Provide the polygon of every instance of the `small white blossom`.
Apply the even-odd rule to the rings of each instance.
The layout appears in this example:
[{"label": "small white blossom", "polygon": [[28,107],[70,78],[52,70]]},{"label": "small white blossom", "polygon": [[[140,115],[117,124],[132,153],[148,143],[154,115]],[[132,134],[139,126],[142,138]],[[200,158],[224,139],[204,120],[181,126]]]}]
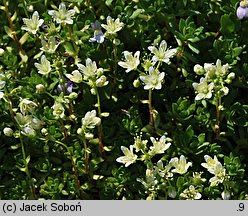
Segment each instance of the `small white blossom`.
[{"label": "small white blossom", "polygon": [[137,155],[133,153],[133,146],[131,145],[129,150],[127,147],[123,146],[121,146],[121,149],[125,156],[118,157],[116,160],[117,162],[125,164],[125,167],[127,167],[131,164],[135,162],[138,156]]},{"label": "small white blossom", "polygon": [[62,118],[66,115],[64,113],[65,111],[65,110],[62,104],[58,103],[55,103],[52,107],[53,111],[53,115],[57,118]]},{"label": "small white blossom", "polygon": [[183,193],[180,194],[180,197],[185,198],[187,200],[198,200],[203,196],[198,192],[197,191],[193,185],[190,185],[189,188],[184,190]]},{"label": "small white blossom", "polygon": [[213,158],[208,155],[204,155],[204,160],[205,158],[206,163],[201,163],[201,164],[204,168],[209,169],[215,167],[219,161],[218,160],[216,156],[213,157],[215,158]]},{"label": "small white blossom", "polygon": [[51,36],[53,37],[51,37],[47,40],[43,39],[41,40],[42,48],[40,48],[41,50],[51,54],[52,53],[54,53],[59,45],[61,43],[57,41],[55,37]]},{"label": "small white blossom", "polygon": [[73,16],[75,15],[75,11],[74,9],[68,10],[67,11],[66,6],[64,2],[60,3],[58,11],[56,10],[50,10],[49,9],[48,14],[52,16],[58,24],[62,23],[67,24],[73,24]]},{"label": "small white blossom", "polygon": [[51,66],[49,61],[47,60],[45,55],[42,55],[41,58],[41,63],[34,63],[35,67],[38,69],[38,73],[43,74],[41,75],[46,75],[50,73],[51,69]]},{"label": "small white blossom", "polygon": [[221,60],[218,59],[216,62],[216,72],[217,76],[225,77],[223,76],[227,75],[227,74],[229,68],[229,64],[221,65]]},{"label": "small white blossom", "polygon": [[202,77],[200,80],[200,83],[193,83],[192,85],[196,91],[197,95],[196,94],[195,100],[201,100],[206,98],[209,99],[212,97],[212,91],[214,87],[214,83],[212,82],[208,84],[207,79]]},{"label": "small white blossom", "polygon": [[124,27],[124,23],[120,22],[120,20],[118,17],[115,21],[112,17],[108,16],[106,20],[107,21],[107,25],[105,24],[101,24],[102,27],[106,30],[108,34],[114,34],[119,31]]},{"label": "small white blossom", "polygon": [[81,73],[77,70],[75,70],[71,73],[73,74],[65,74],[65,76],[73,82],[77,83],[81,83],[82,81],[82,77]]},{"label": "small white blossom", "polygon": [[157,166],[154,166],[154,171],[163,178],[167,178],[166,179],[173,177],[173,173],[170,172],[171,167],[172,169],[172,164],[169,163],[168,165],[164,166],[162,161],[160,159],[157,163]]},{"label": "small white blossom", "polygon": [[211,173],[215,175],[215,176],[210,179],[209,182],[211,183],[210,186],[214,186],[220,184],[218,183],[223,183],[223,182],[225,179],[226,174],[226,170],[222,165],[219,161],[215,166],[216,167],[213,167],[207,170]]},{"label": "small white blossom", "polygon": [[25,115],[25,114],[29,113],[33,114],[35,109],[38,105],[32,101],[31,101],[27,99],[23,99],[23,101],[22,99],[19,105],[21,113]]},{"label": "small white blossom", "polygon": [[43,23],[44,21],[43,19],[39,19],[39,15],[37,11],[35,11],[32,16],[32,18],[28,19],[27,18],[23,18],[23,21],[25,25],[21,27],[21,29],[32,33],[32,34],[36,34],[39,28]]},{"label": "small white blossom", "polygon": [[153,144],[154,145],[150,147],[150,148],[152,152],[153,153],[157,154],[161,154],[163,153],[170,147],[171,143],[166,143],[166,137],[163,135],[159,140],[154,138],[155,137],[150,137],[151,140]]},{"label": "small white blossom", "polygon": [[102,74],[103,70],[102,68],[97,68],[96,62],[91,60],[92,59],[88,58],[86,60],[86,64],[85,66],[81,64],[77,64],[79,70],[83,73],[84,77],[85,80],[89,79],[94,78]]},{"label": "small white blossom", "polygon": [[136,51],[136,52],[133,57],[132,52],[124,51],[124,56],[126,61],[122,61],[118,62],[118,65],[124,68],[126,68],[126,71],[127,73],[133,70],[136,70],[138,66],[140,63],[139,57],[140,55],[140,51]]},{"label": "small white blossom", "polygon": [[162,88],[162,84],[165,74],[164,72],[160,72],[152,67],[149,68],[149,73],[148,75],[144,75],[140,76],[141,81],[145,84],[144,88],[145,90],[152,89],[156,89],[158,90]]},{"label": "small white blossom", "polygon": [[134,136],[134,143],[133,147],[135,148],[136,152],[138,152],[143,149],[144,149],[148,148],[146,146],[148,142],[148,140],[142,140],[142,132],[141,134],[136,136],[135,138]]},{"label": "small white blossom", "polygon": [[154,64],[158,61],[164,62],[168,64],[170,64],[170,58],[171,58],[176,54],[177,50],[178,49],[167,49],[167,42],[164,40],[162,40],[159,46],[159,48],[157,48],[154,46],[149,46],[148,49],[155,55],[152,58],[152,60]]},{"label": "small white blossom", "polygon": [[190,166],[192,166],[192,163],[190,162],[187,163],[185,158],[184,155],[181,155],[179,160],[177,157],[171,159],[169,163],[170,164],[174,167],[176,168],[172,170],[172,172],[181,174],[185,174]]},{"label": "small white blossom", "polygon": [[96,110],[92,110],[92,111],[87,112],[84,117],[83,119],[82,117],[82,127],[85,128],[92,129],[96,126],[100,125],[101,121],[102,120],[98,117],[96,117]]}]

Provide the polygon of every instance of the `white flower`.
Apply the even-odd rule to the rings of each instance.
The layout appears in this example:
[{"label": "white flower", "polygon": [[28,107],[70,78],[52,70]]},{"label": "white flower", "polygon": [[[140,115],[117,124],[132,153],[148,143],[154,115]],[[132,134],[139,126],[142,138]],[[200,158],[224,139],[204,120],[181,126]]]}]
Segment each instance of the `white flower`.
[{"label": "white flower", "polygon": [[200,83],[193,83],[192,85],[194,89],[195,89],[197,94],[195,98],[195,100],[199,100],[207,98],[208,99],[210,99],[212,96],[212,91],[214,87],[214,83],[212,82],[208,84],[207,79],[202,77],[200,80]]},{"label": "white flower", "polygon": [[75,70],[71,73],[73,74],[65,74],[65,76],[73,82],[77,83],[81,83],[82,81],[82,77],[81,73],[77,70]]},{"label": "white flower", "polygon": [[176,158],[176,157],[171,159],[169,163],[170,164],[176,168],[172,170],[172,172],[181,174],[185,174],[190,166],[192,166],[192,163],[190,162],[186,163],[186,160],[183,154],[182,156],[181,154],[180,159]]},{"label": "white flower", "polygon": [[155,137],[150,137],[151,140],[153,144],[154,145],[150,147],[150,148],[152,152],[153,153],[157,154],[161,154],[163,153],[170,147],[171,143],[167,143],[166,145],[166,137],[163,135],[159,140],[154,138]]},{"label": "white flower", "polygon": [[96,110],[92,110],[92,111],[87,112],[84,117],[83,119],[82,117],[82,127],[85,128],[92,129],[96,126],[100,125],[101,121],[102,120],[98,117],[96,117]]},{"label": "white flower", "polygon": [[32,101],[31,101],[27,99],[23,99],[23,101],[22,99],[19,105],[21,111],[24,115],[28,113],[32,113],[32,115],[35,109],[38,105]]},{"label": "white flower", "polygon": [[41,40],[42,48],[40,48],[41,50],[51,54],[52,53],[54,53],[59,45],[61,43],[57,41],[55,37],[54,38],[53,36],[49,38],[48,41],[44,39]]},{"label": "white flower", "polygon": [[137,154],[136,156],[133,152],[133,146],[131,145],[129,150],[127,147],[123,146],[121,146],[121,149],[125,156],[118,157],[116,160],[117,162],[125,164],[125,167],[127,167],[131,164],[135,162],[137,158]]},{"label": "white flower", "polygon": [[140,76],[141,81],[145,84],[144,88],[145,90],[152,89],[158,89],[158,90],[162,88],[162,84],[165,74],[164,72],[160,72],[152,67],[150,67],[149,70],[149,74],[147,75]]},{"label": "white flower", "polygon": [[25,25],[20,28],[26,31],[33,33],[31,34],[36,34],[39,28],[43,23],[44,21],[43,19],[39,19],[39,15],[37,11],[36,10],[33,14],[31,19],[23,18],[23,21]]},{"label": "white flower", "polygon": [[166,179],[173,177],[173,173],[169,172],[169,170],[173,167],[171,166],[173,165],[169,164],[165,166],[164,166],[162,161],[160,159],[157,163],[157,166],[154,166],[154,169],[155,173],[159,174],[162,178],[168,178]]},{"label": "white flower", "polygon": [[92,59],[88,58],[86,60],[86,66],[85,66],[81,64],[77,64],[79,70],[83,73],[84,77],[84,79],[88,80],[87,79],[96,77],[102,73],[103,69],[101,68],[98,69],[96,65],[96,62],[91,60]]},{"label": "white flower", "polygon": [[47,60],[45,55],[42,55],[41,58],[41,63],[34,63],[35,67],[38,69],[38,73],[39,73],[43,75],[45,75],[49,74],[49,73],[51,70],[51,66],[49,61]]},{"label": "white flower", "polygon": [[176,54],[177,50],[178,49],[168,49],[167,51],[167,44],[165,40],[162,40],[160,44],[158,50],[157,48],[153,46],[149,46],[148,49],[155,55],[152,58],[152,60],[154,64],[158,61],[160,61],[164,62],[168,64],[170,64],[170,58],[171,58]]},{"label": "white flower", "polygon": [[135,138],[134,136],[134,143],[133,147],[135,148],[136,152],[138,152],[143,149],[146,149],[146,147],[148,140],[142,140],[142,132],[139,137],[139,135],[138,134]]},{"label": "white flower", "polygon": [[58,11],[56,10],[49,10],[48,13],[49,15],[53,16],[53,17],[59,25],[61,23],[73,24],[73,16],[75,15],[75,11],[74,9],[68,10],[66,10],[66,6],[64,2],[63,2],[61,3],[60,3]]},{"label": "white flower", "polygon": [[52,107],[53,111],[53,115],[57,118],[63,118],[65,116],[64,112],[65,110],[62,104],[58,103],[55,103]]},{"label": "white flower", "polygon": [[204,160],[205,158],[206,163],[201,163],[201,165],[205,168],[209,170],[211,168],[215,167],[219,162],[216,156],[213,157],[215,158],[212,158],[208,155],[204,155]]},{"label": "white flower", "polygon": [[223,183],[223,182],[225,179],[226,174],[226,170],[222,165],[219,161],[215,166],[216,167],[213,167],[207,170],[211,173],[215,175],[215,176],[210,179],[209,182],[211,183],[210,186],[214,186],[220,184],[218,183]]},{"label": "white flower", "polygon": [[218,184],[223,182],[225,178],[226,174],[226,170],[218,160],[216,156],[215,155],[213,160],[209,155],[205,155],[204,158],[207,163],[202,163],[201,165],[205,168],[212,174],[215,176],[208,181],[212,184],[209,185],[212,186],[218,185]]},{"label": "white flower", "polygon": [[216,62],[216,72],[217,76],[219,76],[224,77],[227,73],[229,68],[229,64],[221,65],[221,60],[218,59]]},{"label": "white flower", "polygon": [[124,51],[124,56],[126,61],[125,62],[123,61],[118,62],[118,65],[124,68],[126,68],[126,71],[127,73],[133,70],[136,70],[138,65],[140,64],[139,55],[140,57],[140,51],[136,51],[136,52],[133,57],[132,52]]},{"label": "white flower", "polygon": [[181,195],[179,196],[188,200],[197,200],[201,198],[202,196],[199,192],[198,193],[193,185],[190,185],[189,188],[184,190],[183,193],[179,194]]},{"label": "white flower", "polygon": [[107,25],[105,24],[101,24],[102,27],[106,30],[108,34],[114,34],[119,31],[124,27],[124,23],[120,22],[120,20],[118,17],[115,21],[112,17],[108,16],[106,20],[107,21]]}]

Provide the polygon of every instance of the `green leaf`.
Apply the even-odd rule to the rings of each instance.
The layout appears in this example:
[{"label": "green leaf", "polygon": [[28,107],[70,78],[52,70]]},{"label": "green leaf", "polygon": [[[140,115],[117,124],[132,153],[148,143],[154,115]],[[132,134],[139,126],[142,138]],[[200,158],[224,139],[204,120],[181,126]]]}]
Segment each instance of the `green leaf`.
[{"label": "green leaf", "polygon": [[233,32],[234,32],[235,28],[235,24],[231,18],[230,19],[230,15],[225,14],[223,15],[222,15],[220,23],[221,23],[221,27],[220,30],[223,34],[227,35],[225,34],[229,34]]},{"label": "green leaf", "polygon": [[192,43],[188,43],[188,47],[194,52],[197,54],[201,53],[200,52],[200,51],[195,44]]}]

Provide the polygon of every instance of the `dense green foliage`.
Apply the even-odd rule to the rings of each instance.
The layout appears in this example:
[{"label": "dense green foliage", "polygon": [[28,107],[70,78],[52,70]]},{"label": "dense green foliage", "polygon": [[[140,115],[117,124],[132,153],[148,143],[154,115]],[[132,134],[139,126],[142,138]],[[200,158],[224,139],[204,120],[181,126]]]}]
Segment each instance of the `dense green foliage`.
[{"label": "dense green foliage", "polygon": [[[238,0],[88,0],[68,0],[63,3],[71,13],[56,19],[56,12],[61,5],[61,1],[39,0],[0,0],[0,113],[0,199],[246,199],[248,195],[248,97],[248,66],[247,62],[248,20],[239,20],[236,16],[236,10],[239,5]],[[164,60],[155,59],[155,51],[164,40],[171,52]],[[25,26],[25,19],[31,19],[35,11],[39,12],[37,20],[43,20],[29,32]],[[112,17],[119,29],[112,33],[106,28],[108,16]],[[126,71],[126,55],[133,58],[130,72]],[[94,60],[98,69],[86,69],[94,65]],[[89,42],[93,38],[104,41]],[[213,74],[209,75],[210,66]],[[131,163],[123,162],[125,158]]]}]

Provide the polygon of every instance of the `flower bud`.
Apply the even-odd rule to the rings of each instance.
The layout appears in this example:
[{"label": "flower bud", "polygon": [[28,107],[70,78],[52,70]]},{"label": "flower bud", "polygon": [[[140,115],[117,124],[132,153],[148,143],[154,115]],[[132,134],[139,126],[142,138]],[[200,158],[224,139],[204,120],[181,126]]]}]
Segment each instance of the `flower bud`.
[{"label": "flower bud", "polygon": [[120,45],[120,40],[115,38],[114,40],[113,38],[113,44],[117,46]]},{"label": "flower bud", "polygon": [[85,136],[86,139],[90,140],[94,138],[94,135],[91,133],[86,133]]},{"label": "flower bud", "polygon": [[101,77],[96,80],[96,86],[98,87],[102,87],[107,85],[108,83],[107,79],[105,75],[102,75]]},{"label": "flower bud", "polygon": [[77,134],[82,135],[84,131],[83,130],[82,128],[78,128],[77,130]]},{"label": "flower bud", "polygon": [[48,134],[48,132],[46,128],[42,128],[41,131],[42,135],[47,136]]},{"label": "flower bud", "polygon": [[70,93],[69,98],[73,100],[75,100],[78,96],[79,95],[75,92],[71,92],[73,93]]},{"label": "flower bud", "polygon": [[0,48],[0,55],[1,57],[4,53],[5,52],[4,49]]},{"label": "flower bud", "polygon": [[92,95],[96,95],[96,93],[94,88],[91,88],[90,91]]},{"label": "flower bud", "polygon": [[29,5],[28,7],[27,5],[27,11],[29,12],[33,12],[34,10],[34,9],[33,5]]},{"label": "flower bud", "polygon": [[230,192],[228,191],[223,191],[221,194],[223,200],[229,200],[231,196]]},{"label": "flower bud", "polygon": [[43,93],[45,90],[45,88],[43,84],[40,84],[36,85],[36,92],[39,93]]},{"label": "flower bud", "polygon": [[232,80],[235,78],[235,73],[231,72],[227,77],[227,79]]},{"label": "flower bud", "polygon": [[5,127],[3,130],[5,136],[11,137],[13,134],[13,130],[10,128],[9,127]]},{"label": "flower bud", "polygon": [[197,64],[194,66],[194,72],[198,75],[203,75],[205,73],[204,69],[201,65]]},{"label": "flower bud", "polygon": [[221,89],[224,95],[226,95],[230,92],[229,91],[228,87],[224,87]]},{"label": "flower bud", "polygon": [[137,79],[133,81],[133,85],[136,89],[137,88],[140,86],[140,81],[141,80]]},{"label": "flower bud", "polygon": [[174,187],[169,187],[168,192],[168,196],[171,198],[175,198],[177,194],[177,193]]}]

